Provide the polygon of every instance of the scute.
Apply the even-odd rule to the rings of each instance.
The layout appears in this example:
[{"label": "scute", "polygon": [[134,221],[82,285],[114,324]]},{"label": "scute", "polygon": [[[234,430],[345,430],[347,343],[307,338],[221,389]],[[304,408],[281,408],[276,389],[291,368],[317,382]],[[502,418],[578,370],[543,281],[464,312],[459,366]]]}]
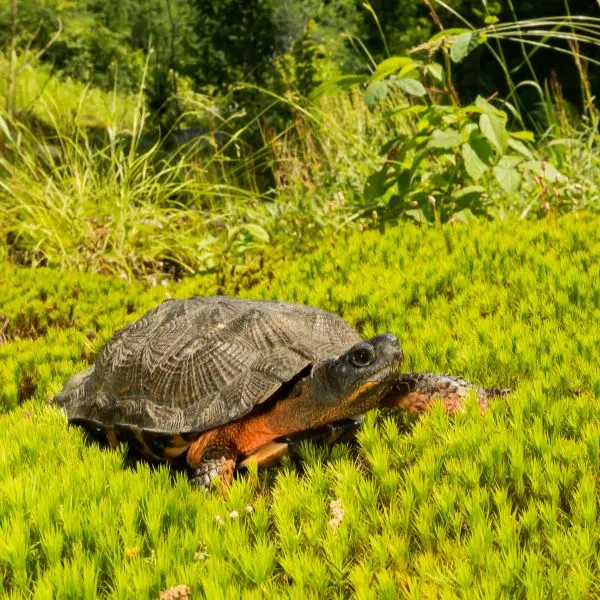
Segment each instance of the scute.
[{"label": "scute", "polygon": [[101,351],[94,366],[68,380],[54,401],[65,409],[68,419],[111,426],[132,426],[150,432],[173,434],[205,431],[242,417],[275,393],[280,387],[310,365],[326,358],[336,356],[362,339],[340,316],[308,306],[276,301],[255,301],[216,296],[191,298],[187,300],[168,300],[117,332]]}]

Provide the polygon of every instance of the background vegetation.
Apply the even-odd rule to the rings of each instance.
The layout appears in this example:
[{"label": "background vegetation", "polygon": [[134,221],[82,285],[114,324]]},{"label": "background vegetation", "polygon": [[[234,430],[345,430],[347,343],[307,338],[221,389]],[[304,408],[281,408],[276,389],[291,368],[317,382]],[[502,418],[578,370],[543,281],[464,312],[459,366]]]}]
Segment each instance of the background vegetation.
[{"label": "background vegetation", "polygon": [[596,8],[544,3],[547,14],[528,19],[533,9],[528,3],[490,3],[396,2],[383,6],[345,2],[222,2],[217,6],[180,0],[76,4],[54,0],[44,3],[10,1],[0,11],[0,39],[6,51],[0,58],[0,95],[5,99],[0,119],[0,208],[5,216],[0,225],[0,254],[16,263],[117,273],[127,277],[167,277],[244,268],[269,246],[308,249],[345,227],[364,229],[405,218],[423,223],[503,218],[510,213],[527,219],[598,207],[598,112],[596,107],[599,22]]},{"label": "background vegetation", "polygon": [[[185,583],[199,597],[557,597],[592,598],[600,596],[600,478],[599,279],[600,171],[598,94],[600,7],[582,1],[398,0],[394,2],[234,0],[210,3],[191,0],[47,1],[11,0],[0,4],[0,498],[0,597],[155,597],[172,586]],[[510,386],[516,391],[482,418],[474,406],[452,421],[437,409],[416,423],[404,415],[369,415],[356,447],[304,447],[300,464],[240,476],[229,490],[206,497],[191,491],[183,475],[130,463],[124,452],[97,448],[46,404],[69,375],[86,367],[114,331],[166,297],[216,293],[299,301],[339,312],[366,336],[390,330],[402,339],[409,369],[453,372],[489,386]]]}]

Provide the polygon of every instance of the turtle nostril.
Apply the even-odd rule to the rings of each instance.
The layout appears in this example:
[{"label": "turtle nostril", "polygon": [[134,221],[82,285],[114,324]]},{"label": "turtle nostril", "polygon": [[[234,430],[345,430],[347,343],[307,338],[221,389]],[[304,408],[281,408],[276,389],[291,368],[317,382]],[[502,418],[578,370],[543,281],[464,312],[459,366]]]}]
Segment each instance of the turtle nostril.
[{"label": "turtle nostril", "polygon": [[395,335],[391,334],[384,334],[390,344],[397,347],[400,347],[400,343],[398,339]]}]

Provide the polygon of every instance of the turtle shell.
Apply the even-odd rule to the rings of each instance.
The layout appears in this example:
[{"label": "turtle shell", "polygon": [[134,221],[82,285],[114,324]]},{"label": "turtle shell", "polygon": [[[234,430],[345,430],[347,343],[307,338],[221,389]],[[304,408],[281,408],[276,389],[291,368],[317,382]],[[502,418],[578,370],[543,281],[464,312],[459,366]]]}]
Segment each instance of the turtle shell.
[{"label": "turtle shell", "polygon": [[241,418],[274,394],[308,367],[326,358],[337,356],[362,339],[357,332],[339,316],[313,307],[278,301],[256,301],[216,296],[166,301],[117,332],[101,350],[93,366],[69,379],[54,401],[64,409],[69,420],[110,430],[131,429],[170,435],[199,433]]}]

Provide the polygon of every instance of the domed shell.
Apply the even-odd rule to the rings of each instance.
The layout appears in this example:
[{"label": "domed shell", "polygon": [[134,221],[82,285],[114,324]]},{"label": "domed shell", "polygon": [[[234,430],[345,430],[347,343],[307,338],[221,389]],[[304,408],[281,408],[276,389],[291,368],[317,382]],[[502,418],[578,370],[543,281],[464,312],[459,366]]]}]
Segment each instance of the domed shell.
[{"label": "domed shell", "polygon": [[70,421],[77,421],[107,427],[117,425],[170,434],[202,432],[240,418],[269,398],[304,369],[324,359],[336,356],[361,340],[357,332],[339,316],[313,307],[277,301],[256,301],[216,296],[166,301],[117,332],[102,349],[94,365],[84,372],[72,376],[54,401],[64,409]]}]

